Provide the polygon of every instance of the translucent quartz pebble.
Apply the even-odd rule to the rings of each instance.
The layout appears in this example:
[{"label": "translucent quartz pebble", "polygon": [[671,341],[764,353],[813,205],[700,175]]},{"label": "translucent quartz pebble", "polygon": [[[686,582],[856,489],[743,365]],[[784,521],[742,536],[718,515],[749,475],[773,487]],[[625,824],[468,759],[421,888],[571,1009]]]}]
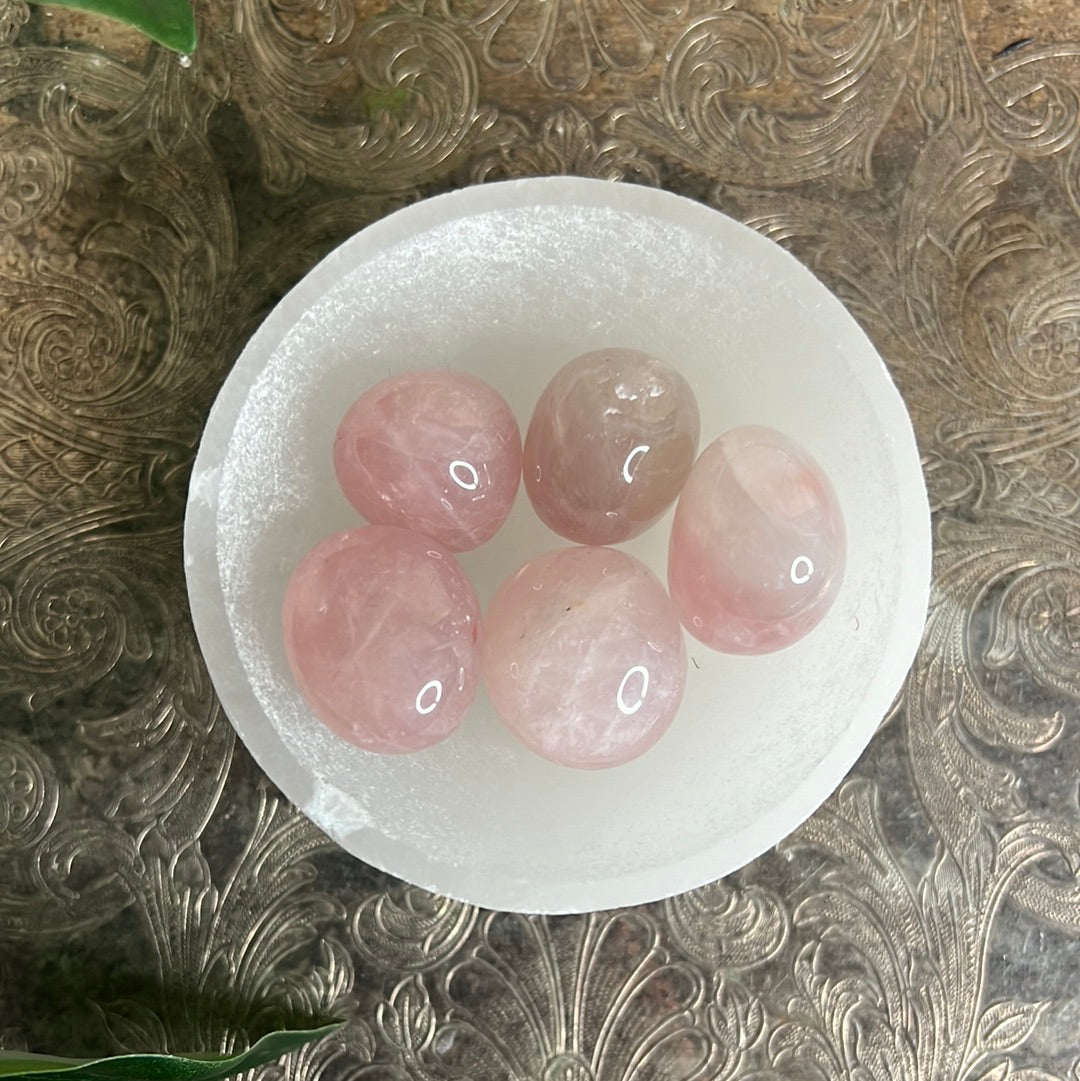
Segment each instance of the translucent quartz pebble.
[{"label": "translucent quartz pebble", "polygon": [[708,446],[693,467],[677,505],[669,548],[668,579],[671,595],[685,627],[706,645],[726,653],[759,654],[784,648],[804,636],[824,617],[838,593],[845,565],[845,528],[839,504],[828,478],[808,453],[784,435],[766,427],[743,427],[731,430]]},{"label": "translucent quartz pebble", "polygon": [[616,544],[639,534],[660,516],[676,498],[694,461],[699,433],[699,412],[692,390],[684,378],[668,364],[647,354],[625,349],[606,349],[582,355],[561,368],[544,390],[536,406],[526,436],[523,461],[524,486],[539,517],[554,531],[575,542],[593,545]]},{"label": "translucent quartz pebble", "polygon": [[453,551],[471,550],[493,536],[511,510],[520,480],[521,440],[518,425],[506,401],[485,382],[458,371],[409,372],[388,378],[369,389],[350,408],[339,426],[334,445],[334,465],[340,487],[353,505],[369,522],[410,528],[438,540]]},{"label": "translucent quartz pebble", "polygon": [[530,748],[551,761],[581,769],[619,765],[645,752],[671,724],[682,696],[686,677],[686,655],[679,621],[663,586],[642,563],[622,552],[597,546],[559,549],[529,562],[498,589],[486,615],[482,659],[485,684],[496,713]]},{"label": "translucent quartz pebble", "polygon": [[448,549],[419,534],[392,527],[372,526],[339,533],[321,542],[304,557],[288,582],[283,609],[285,652],[299,688],[316,715],[339,736],[366,750],[395,753],[416,751],[441,741],[456,729],[474,700],[479,676],[479,605],[472,586]]}]

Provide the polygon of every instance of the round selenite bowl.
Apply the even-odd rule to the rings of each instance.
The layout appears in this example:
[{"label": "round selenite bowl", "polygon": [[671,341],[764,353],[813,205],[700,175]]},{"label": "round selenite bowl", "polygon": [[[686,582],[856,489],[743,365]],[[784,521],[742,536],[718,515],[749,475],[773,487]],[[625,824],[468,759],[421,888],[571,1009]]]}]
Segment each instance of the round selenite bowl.
[{"label": "round selenite bowl", "polygon": [[[186,574],[194,622],[210,674],[228,717],[263,769],[295,804],[350,854],[420,886],[486,907],[552,913],[596,910],[655,900],[720,878],[777,843],[824,802],[865,748],[905,678],[920,640],[928,597],[931,546],[927,499],[909,415],[880,358],[852,317],[814,276],[779,246],[719,212],[674,195],[638,186],[572,178],[544,178],[474,187],[412,205],[366,228],[330,254],[283,299],[255,334],[224,385],[207,424],[192,477],[185,533]],[[847,529],[847,564],[840,593],[822,623],[795,645],[761,657],[718,654],[686,635],[689,681],[671,729],[641,757],[615,768],[584,771],[556,765],[534,754],[499,722],[482,690],[461,726],[447,741],[415,754],[380,755],[346,744],[314,717],[290,676],[282,639],[281,608],[290,573],[307,551],[330,534],[364,524],[336,484],[333,436],[348,406],[372,384],[400,371],[451,368],[489,382],[510,404],[524,433],[544,385],[572,357],[606,347],[634,348],[668,360],[691,384],[700,409],[702,449],[733,426],[765,425],[792,437],[818,461],[835,487]],[[485,607],[499,584],[527,560],[567,543],[541,523],[522,488],[506,523],[492,540],[458,557]],[[643,534],[620,546],[665,579],[672,510]]]}]

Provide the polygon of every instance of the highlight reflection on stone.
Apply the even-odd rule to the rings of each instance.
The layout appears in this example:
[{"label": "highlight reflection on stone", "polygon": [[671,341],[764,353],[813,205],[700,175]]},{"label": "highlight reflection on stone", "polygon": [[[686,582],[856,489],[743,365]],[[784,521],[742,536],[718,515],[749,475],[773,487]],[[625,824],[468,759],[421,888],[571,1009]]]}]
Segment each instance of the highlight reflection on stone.
[{"label": "highlight reflection on stone", "polygon": [[526,436],[523,460],[524,485],[539,517],[554,531],[576,543],[600,545],[621,542],[641,533],[673,503],[693,463],[699,435],[699,414],[693,392],[683,377],[667,363],[643,353],[625,349],[605,349],[582,355],[561,368],[539,398]]},{"label": "highlight reflection on stone", "polygon": [[521,442],[519,427],[507,403],[492,387],[462,372],[435,371],[399,374],[374,385],[353,404],[340,424],[334,444],[334,465],[339,483],[349,501],[369,522],[409,528],[435,538],[455,552],[473,549],[493,536],[510,512],[520,480]]},{"label": "highlight reflection on stone", "polygon": [[600,768],[628,762],[648,749],[669,726],[681,701],[686,677],[686,654],[678,619],[663,586],[642,563],[623,552],[601,547],[563,548],[530,561],[499,588],[488,609],[481,652],[485,685],[497,714],[531,749],[553,762],[580,768]]},{"label": "highlight reflection on stone", "polygon": [[733,429],[708,446],[694,465],[678,502],[669,547],[668,580],[672,599],[686,628],[708,646],[727,653],[758,654],[782,649],[803,637],[824,618],[839,591],[846,559],[845,529],[840,507],[828,478],[809,454],[786,436],[769,428],[753,426]]},{"label": "highlight reflection on stone", "polygon": [[458,727],[474,699],[479,676],[479,607],[475,591],[449,551],[429,538],[394,527],[370,526],[337,534],[321,542],[305,556],[289,580],[282,612],[286,654],[299,689],[317,716],[338,735],[365,750],[396,753],[416,751],[442,741]]}]

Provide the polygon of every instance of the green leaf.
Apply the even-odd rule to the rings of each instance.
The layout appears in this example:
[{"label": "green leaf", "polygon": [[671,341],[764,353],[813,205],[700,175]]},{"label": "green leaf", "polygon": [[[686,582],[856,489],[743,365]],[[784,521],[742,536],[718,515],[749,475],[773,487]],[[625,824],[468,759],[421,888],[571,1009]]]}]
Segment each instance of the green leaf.
[{"label": "green leaf", "polygon": [[[194,17],[189,0],[47,0],[48,3],[112,18],[137,29],[155,41],[182,54],[190,54],[196,49],[197,39]],[[30,0],[40,4],[44,0]]]},{"label": "green leaf", "polygon": [[274,1032],[261,1038],[249,1050],[233,1056],[184,1056],[137,1054],[93,1060],[64,1059],[52,1056],[0,1051],[0,1077],[7,1081],[29,1081],[52,1077],[59,1081],[217,1081],[275,1060],[309,1042],[320,1039],[340,1029],[345,1022],[338,1021],[318,1029]]}]

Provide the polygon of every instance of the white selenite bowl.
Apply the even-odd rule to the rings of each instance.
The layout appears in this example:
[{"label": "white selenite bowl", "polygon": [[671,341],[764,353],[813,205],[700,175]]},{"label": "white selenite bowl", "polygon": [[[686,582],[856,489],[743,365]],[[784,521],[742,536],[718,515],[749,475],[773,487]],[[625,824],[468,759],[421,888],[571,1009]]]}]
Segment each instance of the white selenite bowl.
[{"label": "white selenite bowl", "polygon": [[[722,877],[778,842],[822,804],[864,750],[906,676],[920,640],[928,598],[931,546],[926,493],[909,417],[881,359],[849,313],[814,276],[779,246],[719,212],[672,194],[642,187],[572,177],[494,183],[433,198],[393,214],[341,244],[282,300],[249,343],[222,389],[204,432],[191,483],[185,534],[186,573],[194,622],[211,677],[230,720],[263,769],[297,806],[352,855],[425,888],[487,907],[549,913],[595,910],[655,900]],[[288,575],[306,551],[325,536],[362,523],[337,487],[331,461],[332,436],[347,407],[370,385],[395,372],[446,367],[467,371],[491,383],[510,402],[524,434],[536,399],[554,372],[579,353],[607,346],[637,348],[667,359],[681,370],[698,396],[703,447],[732,426],[763,423],[794,437],[821,463],[838,493],[848,532],[848,564],[841,592],[825,620],[803,640],[779,653],[751,658],[717,655],[688,636],[688,687],[676,722],[654,748],[626,766],[588,773],[556,766],[530,752],[499,724],[482,691],[460,731],[440,746],[408,756],[374,756],[339,740],[312,715],[290,678],[279,616]],[[460,558],[483,603],[522,562],[564,542],[540,523],[521,489],[509,520],[492,541]],[[664,579],[671,513],[625,546]]]}]

